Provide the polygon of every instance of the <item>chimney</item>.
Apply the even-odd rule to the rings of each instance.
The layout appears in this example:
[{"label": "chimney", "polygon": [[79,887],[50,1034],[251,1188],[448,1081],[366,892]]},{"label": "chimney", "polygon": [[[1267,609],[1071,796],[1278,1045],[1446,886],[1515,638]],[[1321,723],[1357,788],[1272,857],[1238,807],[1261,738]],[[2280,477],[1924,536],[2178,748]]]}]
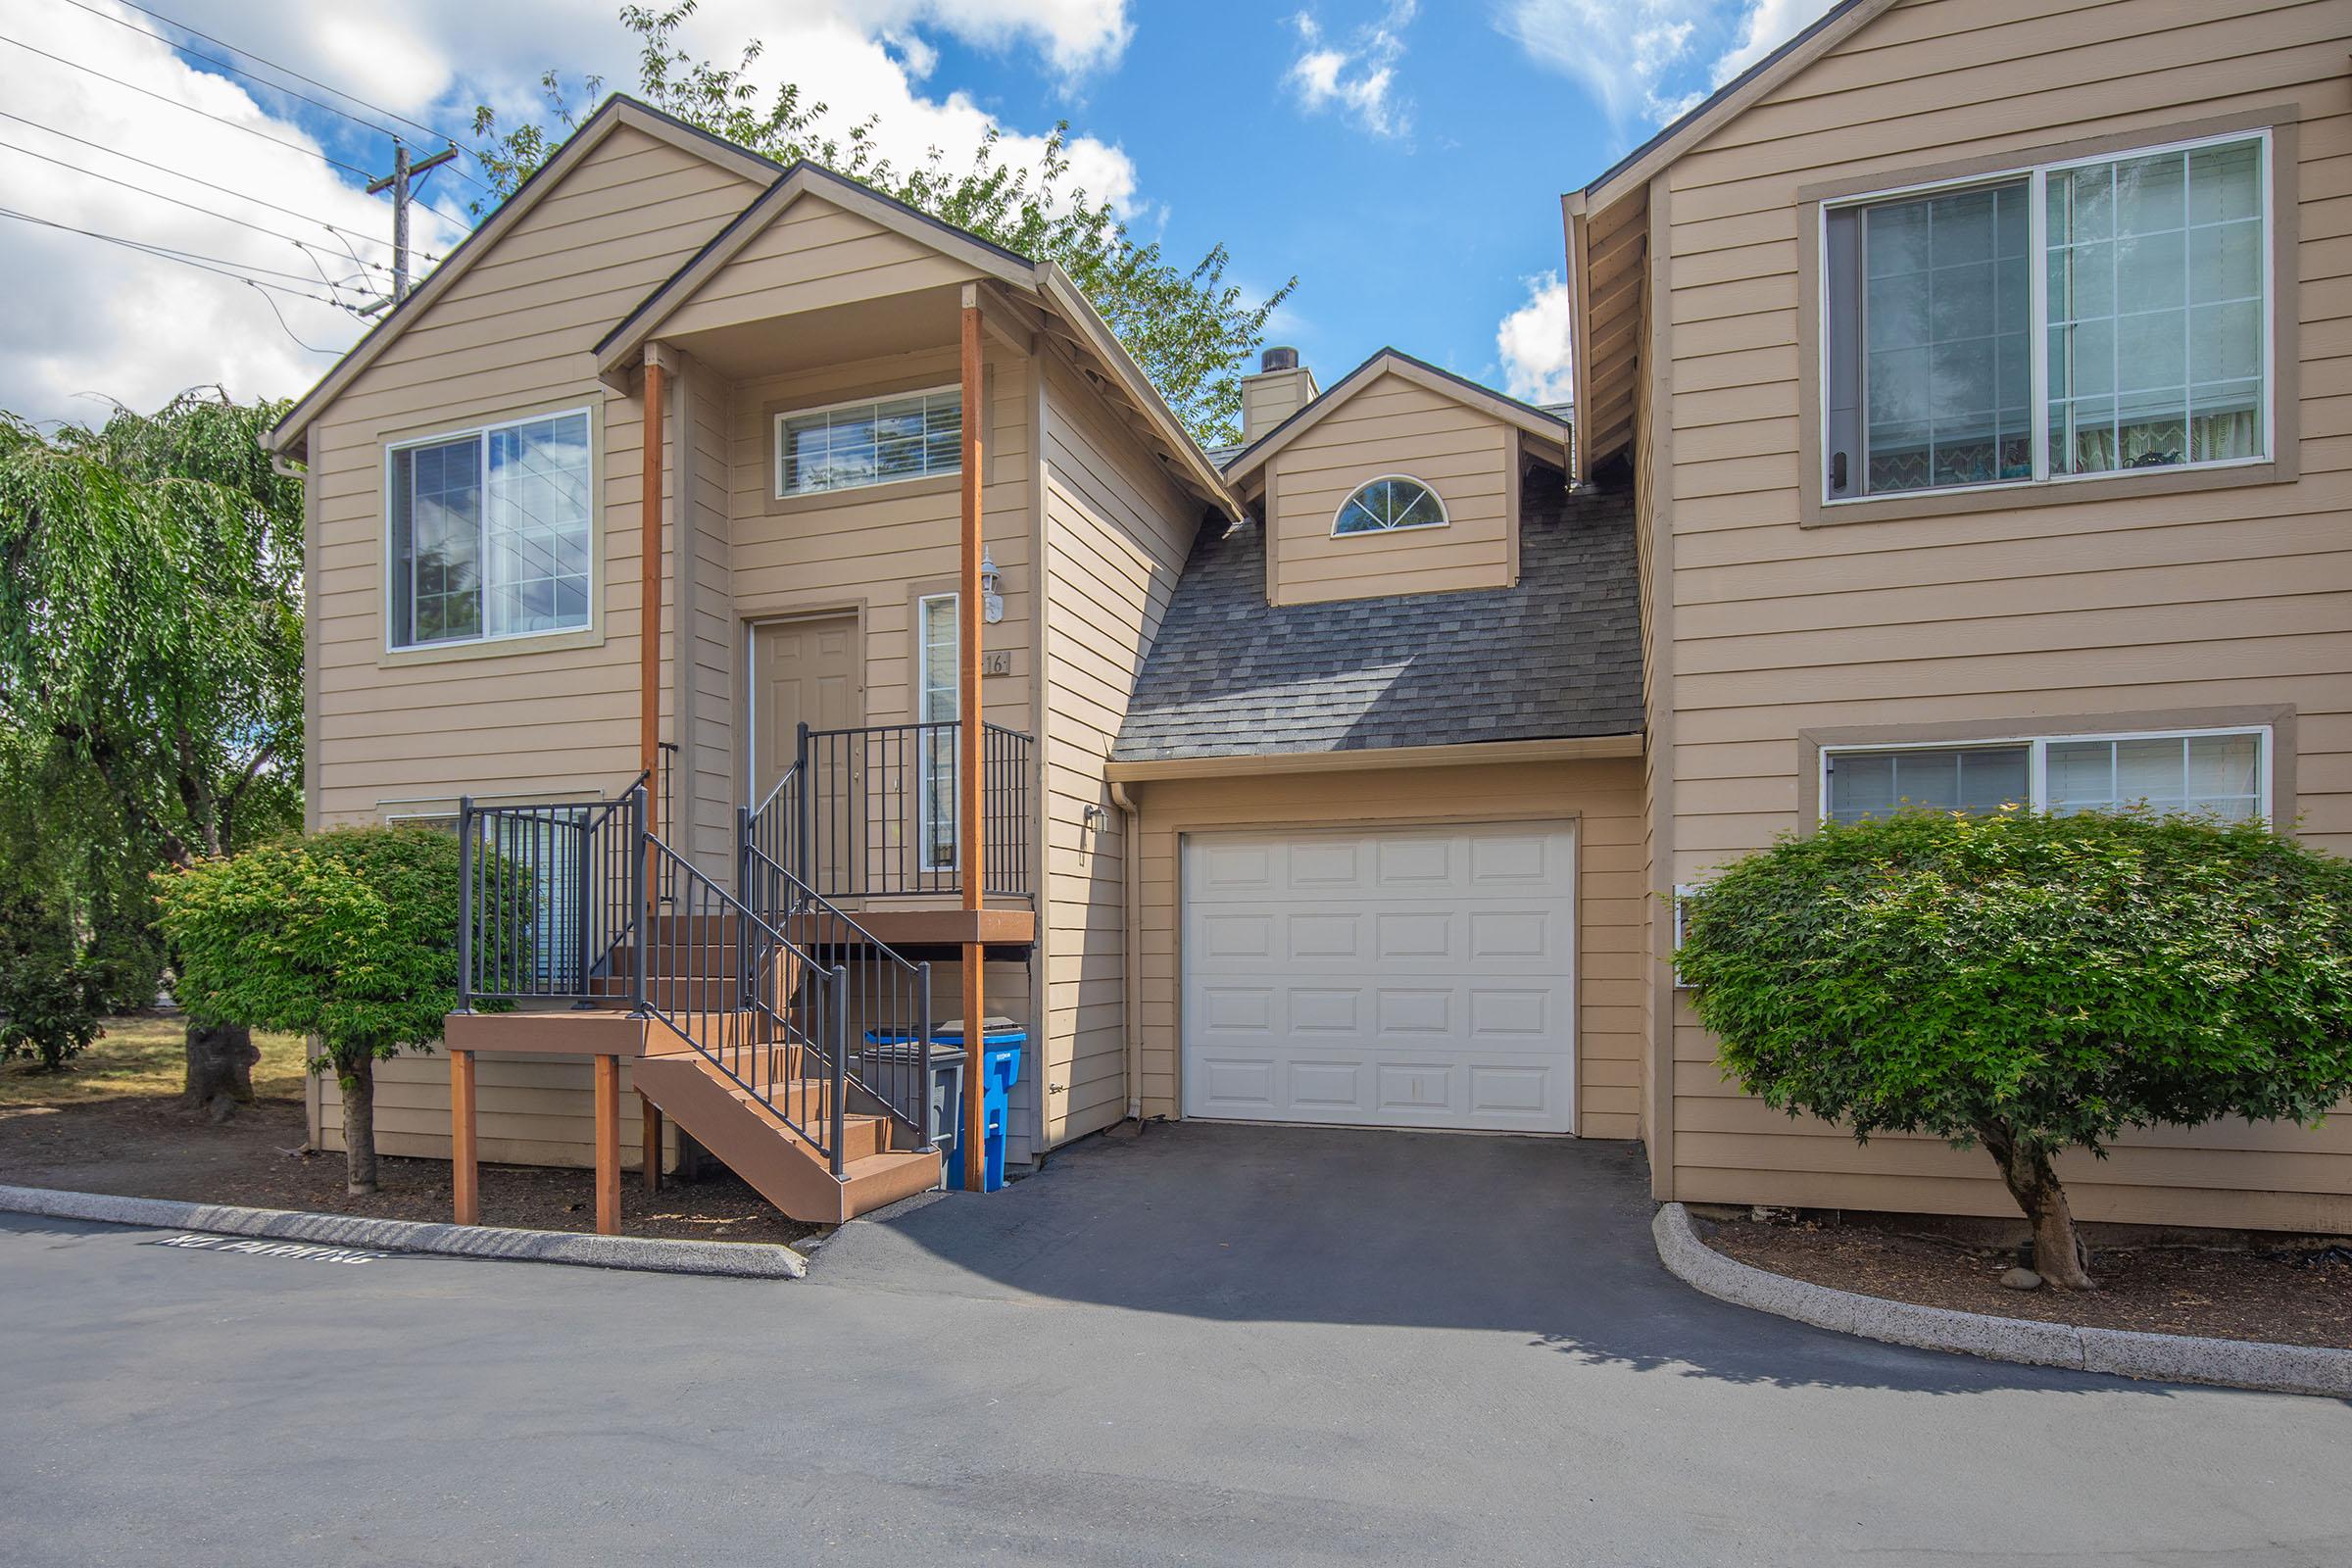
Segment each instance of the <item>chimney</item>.
[{"label": "chimney", "polygon": [[1311,371],[1300,365],[1296,347],[1278,346],[1263,350],[1260,370],[1242,379],[1244,442],[1253,442],[1313,400],[1319,391]]}]

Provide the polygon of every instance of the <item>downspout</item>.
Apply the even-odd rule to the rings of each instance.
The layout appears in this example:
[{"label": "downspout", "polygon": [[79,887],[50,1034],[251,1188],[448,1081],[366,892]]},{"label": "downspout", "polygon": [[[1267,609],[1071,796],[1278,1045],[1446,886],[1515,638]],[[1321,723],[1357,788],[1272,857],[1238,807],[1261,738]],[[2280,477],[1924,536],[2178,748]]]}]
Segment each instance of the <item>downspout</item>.
[{"label": "downspout", "polygon": [[1140,966],[1141,862],[1140,808],[1119,780],[1107,782],[1108,796],[1122,816],[1122,886],[1124,903],[1122,991],[1128,1095],[1127,1117],[1143,1125]]}]

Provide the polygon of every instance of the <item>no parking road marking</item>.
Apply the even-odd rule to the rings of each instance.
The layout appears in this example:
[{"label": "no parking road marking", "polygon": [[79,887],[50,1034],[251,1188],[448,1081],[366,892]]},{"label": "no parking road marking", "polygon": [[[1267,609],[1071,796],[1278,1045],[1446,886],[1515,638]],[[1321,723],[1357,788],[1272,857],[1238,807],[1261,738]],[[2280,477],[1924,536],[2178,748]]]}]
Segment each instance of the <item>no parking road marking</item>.
[{"label": "no parking road marking", "polygon": [[209,1250],[216,1251],[331,1263],[358,1264],[389,1257],[390,1253],[341,1248],[249,1240],[237,1240],[215,1235],[184,1234],[157,1240],[149,1245]]}]

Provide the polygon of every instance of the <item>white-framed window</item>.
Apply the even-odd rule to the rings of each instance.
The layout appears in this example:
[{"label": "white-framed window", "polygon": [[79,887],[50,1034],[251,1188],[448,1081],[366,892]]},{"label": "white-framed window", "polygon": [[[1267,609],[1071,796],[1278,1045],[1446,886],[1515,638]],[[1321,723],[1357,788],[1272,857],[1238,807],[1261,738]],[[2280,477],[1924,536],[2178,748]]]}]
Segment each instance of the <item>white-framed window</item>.
[{"label": "white-framed window", "polygon": [[2016,805],[2059,814],[2135,808],[2227,820],[2271,819],[2272,732],[2266,725],[2246,728],[2030,737],[1965,743],[1825,747],[1821,753],[1822,819],[1846,823],[1917,809],[1985,814]]},{"label": "white-framed window", "polygon": [[950,386],[885,397],[864,399],[778,414],[775,422],[775,494],[780,497],[829,492],[960,471],[962,419],[961,388]]},{"label": "white-framed window", "polygon": [[[1702,891],[1699,884],[1676,884],[1673,890],[1673,952],[1678,955],[1683,948],[1688,931],[1691,906]],[[1682,974],[1678,960],[1675,967],[1674,982],[1677,989],[1687,989],[1689,984]]]},{"label": "white-framed window", "polygon": [[1431,486],[1407,474],[1392,474],[1376,477],[1357,487],[1338,509],[1331,531],[1334,537],[1446,525],[1449,520],[1442,500]]},{"label": "white-framed window", "polygon": [[956,806],[956,731],[951,727],[959,716],[959,596],[950,593],[922,597],[917,604],[920,679],[917,718],[924,728],[918,754],[918,797],[921,866],[924,871],[951,871],[956,865],[957,817]]},{"label": "white-framed window", "polygon": [[576,409],[394,444],[386,451],[388,647],[398,650],[585,629],[591,622],[593,545],[591,412]]},{"label": "white-framed window", "polygon": [[1930,490],[2051,482],[2143,470],[2264,462],[2273,455],[2270,136],[2259,130],[2026,169],[1921,189],[1872,194],[1825,207],[1823,229],[1823,494],[1830,504]]}]

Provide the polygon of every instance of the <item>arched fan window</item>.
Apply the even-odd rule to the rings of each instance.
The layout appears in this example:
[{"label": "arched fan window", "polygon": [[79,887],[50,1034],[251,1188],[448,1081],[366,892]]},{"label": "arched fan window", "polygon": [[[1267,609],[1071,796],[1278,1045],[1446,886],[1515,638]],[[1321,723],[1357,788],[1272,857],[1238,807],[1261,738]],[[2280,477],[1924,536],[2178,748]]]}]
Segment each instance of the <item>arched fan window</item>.
[{"label": "arched fan window", "polygon": [[1443,503],[1433,489],[1408,475],[1387,475],[1371,480],[1354,491],[1338,511],[1333,529],[1335,535],[1365,534],[1446,524],[1448,520]]}]

